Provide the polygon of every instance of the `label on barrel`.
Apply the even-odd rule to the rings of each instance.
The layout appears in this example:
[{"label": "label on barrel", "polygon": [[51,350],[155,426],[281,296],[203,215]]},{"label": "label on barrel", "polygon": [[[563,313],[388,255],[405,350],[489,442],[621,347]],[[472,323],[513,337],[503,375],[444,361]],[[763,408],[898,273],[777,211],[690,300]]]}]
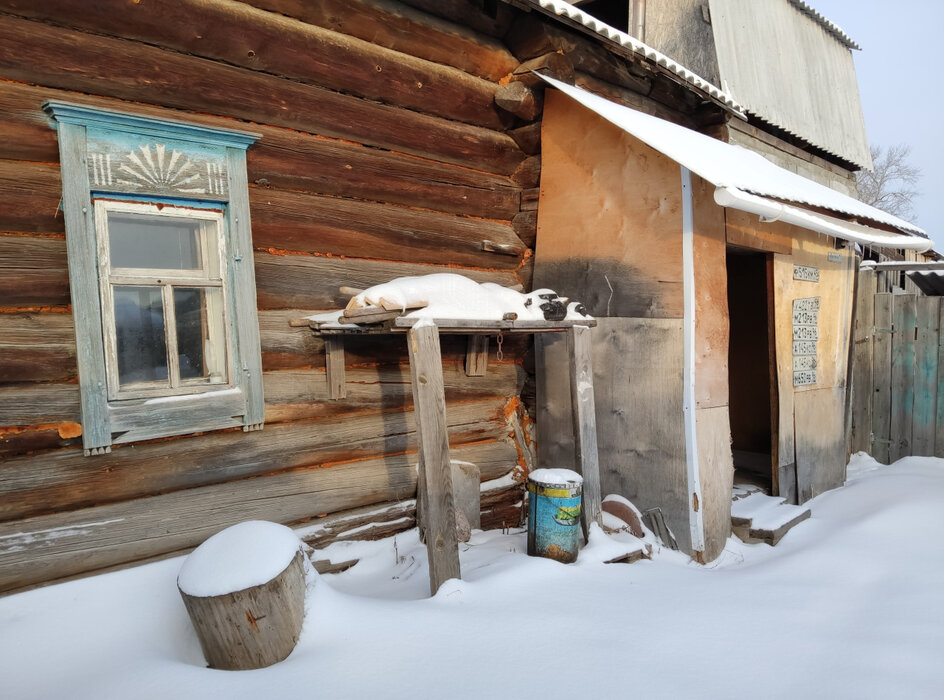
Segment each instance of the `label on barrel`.
[{"label": "label on barrel", "polygon": [[574,489],[549,488],[529,482],[528,551],[529,555],[554,559],[563,563],[569,563],[576,560],[581,530],[580,526],[581,506],[581,490],[579,486]]}]

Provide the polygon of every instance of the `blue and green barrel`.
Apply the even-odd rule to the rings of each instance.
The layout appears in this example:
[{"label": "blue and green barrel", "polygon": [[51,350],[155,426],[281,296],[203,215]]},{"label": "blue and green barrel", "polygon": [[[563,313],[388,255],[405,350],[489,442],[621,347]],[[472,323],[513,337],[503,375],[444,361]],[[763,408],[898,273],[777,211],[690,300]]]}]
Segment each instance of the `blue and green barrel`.
[{"label": "blue and green barrel", "polygon": [[582,477],[570,469],[535,469],[529,476],[527,486],[529,494],[528,541],[528,554],[552,559],[565,563],[576,562],[581,530],[580,526],[582,498]]}]

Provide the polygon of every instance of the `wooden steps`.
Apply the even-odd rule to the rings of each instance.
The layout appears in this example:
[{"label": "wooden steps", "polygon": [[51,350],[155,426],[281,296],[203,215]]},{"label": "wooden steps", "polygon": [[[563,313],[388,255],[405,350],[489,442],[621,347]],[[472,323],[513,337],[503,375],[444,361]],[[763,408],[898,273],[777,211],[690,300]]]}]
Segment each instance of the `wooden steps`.
[{"label": "wooden steps", "polygon": [[810,517],[810,510],[806,507],[787,504],[784,498],[769,496],[753,487],[746,487],[735,485],[731,509],[732,532],[746,543],[766,543],[772,546],[777,544],[787,532],[797,524]]}]

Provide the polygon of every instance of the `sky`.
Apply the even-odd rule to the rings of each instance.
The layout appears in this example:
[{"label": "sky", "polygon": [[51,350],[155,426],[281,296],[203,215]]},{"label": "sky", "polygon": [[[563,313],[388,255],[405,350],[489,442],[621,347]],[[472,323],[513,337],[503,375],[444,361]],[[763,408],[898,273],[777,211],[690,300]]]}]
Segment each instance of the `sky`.
[{"label": "sky", "polygon": [[911,163],[923,171],[918,187],[920,193],[914,203],[915,216],[913,222],[924,229],[935,242],[935,251],[944,252],[944,216],[938,208],[939,194],[944,188],[944,179],[939,164],[944,156],[944,147],[941,142],[940,117],[944,103],[942,96],[939,51],[941,30],[944,26],[944,1],[934,0],[807,0],[808,4],[844,30],[862,49],[853,53],[868,136],[871,144],[885,147],[904,143],[911,147]]}]

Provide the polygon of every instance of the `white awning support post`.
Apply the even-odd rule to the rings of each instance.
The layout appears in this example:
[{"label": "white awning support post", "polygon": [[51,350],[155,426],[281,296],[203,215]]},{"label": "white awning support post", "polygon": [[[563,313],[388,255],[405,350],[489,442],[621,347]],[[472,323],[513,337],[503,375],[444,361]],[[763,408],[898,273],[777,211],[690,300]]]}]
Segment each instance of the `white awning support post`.
[{"label": "white awning support post", "polygon": [[705,537],[702,507],[696,424],[695,373],[695,282],[693,199],[691,173],[685,166],[681,167],[682,220],[683,291],[683,415],[685,434],[686,477],[688,488],[688,508],[692,551],[696,557],[705,550]]}]

